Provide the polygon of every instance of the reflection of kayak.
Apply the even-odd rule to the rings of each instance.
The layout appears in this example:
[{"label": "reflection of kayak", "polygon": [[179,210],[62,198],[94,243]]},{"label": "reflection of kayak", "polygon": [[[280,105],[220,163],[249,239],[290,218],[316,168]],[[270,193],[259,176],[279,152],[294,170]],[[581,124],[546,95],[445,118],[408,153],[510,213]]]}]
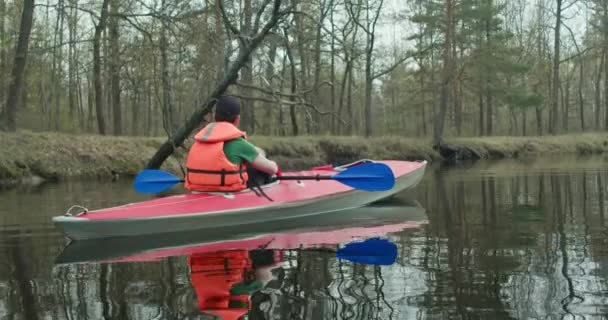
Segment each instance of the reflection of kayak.
[{"label": "reflection of kayak", "polygon": [[[394,187],[390,190],[373,192],[357,190],[334,180],[308,181],[281,181],[264,187],[265,193],[273,200],[272,202],[250,190],[231,194],[193,193],[166,197],[110,208],[87,212],[77,215],[68,215],[53,217],[54,223],[63,229],[66,235],[73,239],[104,238],[173,232],[241,225],[307,216],[351,208],[360,207],[388,197],[418,184],[423,177],[427,162],[381,161],[392,169],[395,179]],[[285,175],[311,176],[336,174],[345,166],[333,168],[319,168],[302,172],[285,173]]]},{"label": "reflection of kayak", "polygon": [[292,249],[318,247],[346,243],[358,238],[368,238],[418,227],[427,222],[425,210],[416,203],[406,202],[398,199],[379,202],[369,206],[339,211],[313,219],[306,217],[293,219],[272,223],[255,224],[247,226],[237,226],[200,231],[195,231],[123,238],[94,239],[75,241],[68,245],[56,260],[58,264],[87,262],[152,261],[171,256],[183,256],[207,252],[241,249],[245,250],[266,249]]}]

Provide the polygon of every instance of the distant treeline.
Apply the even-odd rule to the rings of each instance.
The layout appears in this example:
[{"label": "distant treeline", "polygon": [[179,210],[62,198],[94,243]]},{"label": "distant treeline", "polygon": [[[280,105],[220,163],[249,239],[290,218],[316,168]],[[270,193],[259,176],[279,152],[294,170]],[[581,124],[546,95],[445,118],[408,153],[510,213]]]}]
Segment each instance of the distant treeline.
[{"label": "distant treeline", "polygon": [[[391,2],[380,0],[303,0],[177,1],[108,0],[89,2],[79,0],[0,0],[0,110],[3,128],[103,134],[156,136],[175,131],[195,109],[200,108],[234,65],[240,74],[227,91],[244,99],[243,127],[250,133],[281,136],[311,134],[428,136],[441,143],[443,136],[506,135],[536,135],[608,129],[608,0],[416,0]],[[261,31],[263,39],[250,58],[236,65],[243,46]],[[279,20],[267,31],[260,28],[275,15]]]}]

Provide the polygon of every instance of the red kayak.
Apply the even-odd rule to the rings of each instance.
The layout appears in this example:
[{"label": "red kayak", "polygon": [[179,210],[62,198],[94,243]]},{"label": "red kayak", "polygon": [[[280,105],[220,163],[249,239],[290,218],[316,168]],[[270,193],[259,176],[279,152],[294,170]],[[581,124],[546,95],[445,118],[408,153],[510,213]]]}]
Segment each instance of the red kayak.
[{"label": "red kayak", "polygon": [[[67,236],[74,240],[85,239],[134,236],[241,225],[313,215],[347,209],[361,207],[379,200],[387,198],[406,189],[416,186],[422,180],[427,162],[387,161],[378,161],[389,166],[395,177],[394,187],[389,190],[374,192],[361,191],[334,180],[311,181],[305,180],[283,180],[262,187],[272,201],[248,189],[241,192],[231,193],[193,193],[164,197],[110,208],[84,212],[77,215],[68,214],[54,217],[53,222],[62,229]],[[353,164],[333,168],[319,167],[304,172],[287,172],[283,175],[306,176],[326,175],[344,170]]]},{"label": "red kayak", "polygon": [[124,238],[89,239],[70,243],[56,259],[56,264],[72,264],[76,263],[154,261],[168,257],[181,256],[220,251],[270,249],[283,250],[313,248],[343,244],[358,239],[383,236],[408,229],[414,229],[429,222],[425,210],[416,202],[395,198],[359,208],[338,211],[328,215],[322,215],[311,220],[307,217],[295,218],[274,223],[265,223],[242,226],[235,226],[209,230],[205,232],[192,231],[139,236]]}]

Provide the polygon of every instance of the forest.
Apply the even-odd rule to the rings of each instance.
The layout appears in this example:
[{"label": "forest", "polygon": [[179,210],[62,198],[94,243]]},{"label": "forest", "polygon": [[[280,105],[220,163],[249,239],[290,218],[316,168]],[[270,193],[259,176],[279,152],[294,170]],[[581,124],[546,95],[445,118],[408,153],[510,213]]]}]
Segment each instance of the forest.
[{"label": "forest", "polygon": [[441,144],[444,137],[505,135],[518,136],[559,134],[608,130],[608,0],[238,0],[175,0],[0,0],[0,128],[7,131],[24,130],[111,135],[156,136],[176,137],[175,142],[183,141],[196,127],[200,127],[218,95],[231,94],[243,99],[242,127],[250,134],[277,136],[318,135],[404,136],[432,138],[435,144]]}]

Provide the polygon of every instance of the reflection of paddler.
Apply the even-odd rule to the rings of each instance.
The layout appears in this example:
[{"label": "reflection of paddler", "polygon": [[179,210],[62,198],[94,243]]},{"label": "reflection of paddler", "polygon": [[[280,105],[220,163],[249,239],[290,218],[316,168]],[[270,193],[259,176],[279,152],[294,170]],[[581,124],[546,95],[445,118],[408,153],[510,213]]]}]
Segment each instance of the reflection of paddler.
[{"label": "reflection of paddler", "polygon": [[191,269],[191,281],[196,292],[199,311],[219,316],[225,320],[237,320],[246,315],[251,307],[250,297],[252,293],[262,289],[272,278],[271,270],[279,266],[282,259],[282,252],[271,250],[256,250],[250,252],[246,250],[234,250],[195,254],[187,258]]}]

